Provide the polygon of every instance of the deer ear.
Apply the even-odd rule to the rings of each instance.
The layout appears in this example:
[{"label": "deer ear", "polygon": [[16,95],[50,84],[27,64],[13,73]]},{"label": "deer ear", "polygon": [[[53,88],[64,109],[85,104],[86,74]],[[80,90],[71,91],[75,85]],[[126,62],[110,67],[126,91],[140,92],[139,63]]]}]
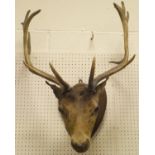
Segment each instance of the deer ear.
[{"label": "deer ear", "polygon": [[50,89],[51,87],[57,99],[60,99],[62,96],[63,92],[61,88],[55,85],[51,84],[47,81],[46,80],[46,84],[50,86]]},{"label": "deer ear", "polygon": [[102,82],[98,85],[97,84],[96,91],[97,92],[98,92],[102,90],[105,86],[107,81],[107,78],[106,80]]}]

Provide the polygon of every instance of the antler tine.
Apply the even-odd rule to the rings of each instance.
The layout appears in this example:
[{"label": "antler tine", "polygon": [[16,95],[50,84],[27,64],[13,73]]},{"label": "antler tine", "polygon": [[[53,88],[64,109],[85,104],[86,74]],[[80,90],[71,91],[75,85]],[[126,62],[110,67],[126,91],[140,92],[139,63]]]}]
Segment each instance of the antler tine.
[{"label": "antler tine", "polygon": [[94,57],[92,61],[92,63],[89,77],[88,88],[92,90],[94,88],[93,85],[94,78],[95,70],[96,58]]},{"label": "antler tine", "polygon": [[[28,30],[30,23],[34,16],[35,16],[42,10],[38,10],[34,12],[30,15],[30,10],[28,10],[25,17],[23,24],[22,22],[23,28],[23,37],[24,53],[25,60],[24,63],[25,65],[29,70],[30,71],[35,74],[48,80],[60,86],[66,87],[67,86],[63,84],[65,83],[63,80],[58,79],[51,75],[33,66],[33,65],[30,58],[31,51],[31,47],[30,32],[29,34]],[[63,81],[63,83],[61,82]],[[56,70],[55,71],[56,73]]]},{"label": "antler tine", "polygon": [[69,84],[65,82],[59,74],[55,69],[51,63],[49,63],[51,69],[53,73],[58,80],[62,85],[64,88],[64,89],[68,89],[69,88]]},{"label": "antler tine", "polygon": [[111,63],[114,63],[118,65],[101,74],[97,76],[94,80],[94,87],[102,80],[114,74],[123,69],[133,61],[135,57],[135,55],[134,55],[129,59],[128,60],[129,56],[128,41],[128,27],[129,13],[127,12],[126,11],[125,7],[124,2],[121,2],[122,6],[123,7],[121,7],[115,3],[114,2],[114,7],[115,7],[120,17],[122,23],[124,35],[124,51],[125,51],[123,59],[120,61],[111,61]]}]

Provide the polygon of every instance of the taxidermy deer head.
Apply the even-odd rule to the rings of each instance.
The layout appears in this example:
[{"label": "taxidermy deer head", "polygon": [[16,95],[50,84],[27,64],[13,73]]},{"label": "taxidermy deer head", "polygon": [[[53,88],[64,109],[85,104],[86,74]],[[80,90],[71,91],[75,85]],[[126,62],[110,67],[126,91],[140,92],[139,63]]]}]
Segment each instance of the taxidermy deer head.
[{"label": "taxidermy deer head", "polygon": [[36,11],[30,14],[30,9],[26,14],[24,22],[22,23],[23,27],[23,34],[24,56],[25,59],[24,64],[29,70],[31,72],[46,79],[46,84],[50,86],[58,100],[58,108],[64,121],[65,127],[67,131],[71,138],[71,144],[74,149],[78,152],[84,152],[88,150],[90,144],[90,140],[98,128],[103,118],[105,111],[107,103],[107,97],[105,87],[107,81],[109,77],[123,69],[133,61],[135,57],[135,54],[129,60],[128,37],[128,26],[129,14],[126,10],[123,1],[120,6],[114,3],[114,6],[118,13],[120,17],[122,23],[124,35],[124,54],[123,58],[119,61],[111,61],[111,63],[117,64],[112,68],[98,75],[99,76],[94,77],[95,69],[95,58],[93,58],[88,83],[83,83],[80,79],[79,83],[78,83],[71,87],[67,82],[63,80],[63,79],[53,66],[52,64],[49,64],[54,76],[41,70],[37,68],[32,64],[30,56],[31,52],[31,47],[30,34],[28,29],[30,23],[34,16],[36,16],[41,10]]}]

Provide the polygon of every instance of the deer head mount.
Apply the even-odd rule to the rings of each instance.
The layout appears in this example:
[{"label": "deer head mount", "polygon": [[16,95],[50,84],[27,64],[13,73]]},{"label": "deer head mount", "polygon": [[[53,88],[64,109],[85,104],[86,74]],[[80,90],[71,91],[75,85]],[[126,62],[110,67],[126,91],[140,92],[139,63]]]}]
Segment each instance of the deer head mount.
[{"label": "deer head mount", "polygon": [[[25,59],[24,64],[29,70],[31,72],[46,79],[46,84],[50,86],[58,100],[58,108],[64,121],[65,126],[67,131],[71,138],[71,144],[74,149],[78,152],[84,152],[88,150],[90,144],[90,140],[98,128],[103,118],[105,111],[107,103],[107,97],[105,87],[107,81],[110,76],[122,70],[134,60],[135,56],[134,54],[129,60],[128,37],[128,26],[129,14],[126,10],[123,1],[120,6],[114,3],[114,7],[115,7],[120,17],[122,23],[124,35],[124,57],[119,61],[110,61],[116,64],[114,67],[95,77],[94,78],[95,68],[95,58],[94,56],[92,63],[88,83],[89,84],[83,83],[80,79],[79,83],[78,83],[71,87],[60,75],[55,69],[52,64],[49,64],[54,76],[39,69],[34,66],[33,65],[30,58],[31,48],[30,33],[28,29],[30,23],[34,16],[36,16],[41,10],[36,11],[30,14],[30,9],[26,14],[24,22],[22,23],[23,27],[23,34],[24,56]],[[47,82],[50,81],[51,83]]]}]

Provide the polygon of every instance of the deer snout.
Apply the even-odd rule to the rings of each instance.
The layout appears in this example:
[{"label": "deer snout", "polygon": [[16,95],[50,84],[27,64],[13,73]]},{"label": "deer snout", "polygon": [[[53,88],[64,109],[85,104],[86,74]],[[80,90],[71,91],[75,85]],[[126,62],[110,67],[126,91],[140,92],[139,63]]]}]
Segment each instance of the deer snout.
[{"label": "deer snout", "polygon": [[81,143],[74,141],[72,138],[71,143],[72,147],[78,152],[82,153],[83,152],[87,151],[89,147],[90,143],[89,139],[84,140],[86,141],[80,142]]}]

